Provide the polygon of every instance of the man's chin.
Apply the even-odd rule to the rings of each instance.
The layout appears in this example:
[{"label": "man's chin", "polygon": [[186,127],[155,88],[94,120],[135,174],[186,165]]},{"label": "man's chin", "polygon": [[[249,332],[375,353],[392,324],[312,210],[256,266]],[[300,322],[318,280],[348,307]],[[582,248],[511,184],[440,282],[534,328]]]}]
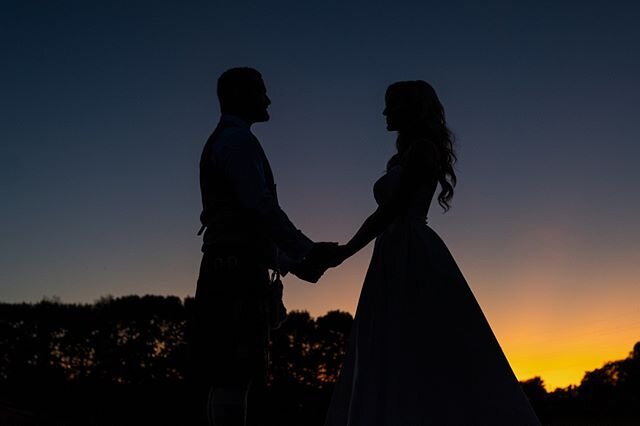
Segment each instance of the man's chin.
[{"label": "man's chin", "polygon": [[256,120],[256,122],[266,122],[270,120],[270,116],[269,114],[265,112],[265,113],[259,116]]}]

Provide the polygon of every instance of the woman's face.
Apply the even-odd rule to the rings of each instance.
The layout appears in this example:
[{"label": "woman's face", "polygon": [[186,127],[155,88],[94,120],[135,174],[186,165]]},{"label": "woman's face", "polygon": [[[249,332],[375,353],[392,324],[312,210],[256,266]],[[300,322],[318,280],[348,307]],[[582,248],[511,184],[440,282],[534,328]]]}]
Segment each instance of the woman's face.
[{"label": "woman's face", "polygon": [[402,122],[406,117],[406,109],[403,104],[401,97],[395,90],[388,90],[385,96],[385,108],[382,114],[386,117],[387,129],[389,131],[398,131],[402,126]]}]

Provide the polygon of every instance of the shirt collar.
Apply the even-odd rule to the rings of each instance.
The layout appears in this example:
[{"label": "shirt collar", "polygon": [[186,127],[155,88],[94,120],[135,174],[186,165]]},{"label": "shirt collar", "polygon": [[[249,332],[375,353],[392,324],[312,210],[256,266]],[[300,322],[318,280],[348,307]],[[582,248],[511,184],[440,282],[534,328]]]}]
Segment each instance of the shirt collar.
[{"label": "shirt collar", "polygon": [[226,122],[231,123],[238,127],[245,128],[250,128],[250,125],[244,120],[238,116],[231,114],[222,114],[220,120],[220,122]]}]

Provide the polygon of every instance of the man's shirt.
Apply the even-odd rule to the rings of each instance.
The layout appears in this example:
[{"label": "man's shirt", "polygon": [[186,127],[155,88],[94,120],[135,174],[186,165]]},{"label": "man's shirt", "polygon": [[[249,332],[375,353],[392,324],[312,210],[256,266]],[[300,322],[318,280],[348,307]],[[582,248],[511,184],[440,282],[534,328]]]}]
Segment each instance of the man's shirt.
[{"label": "man's shirt", "polygon": [[294,226],[278,203],[275,183],[268,160],[257,138],[251,133],[249,125],[237,116],[223,115],[216,129],[207,142],[203,151],[200,164],[200,181],[203,204],[202,223],[207,227],[204,237],[203,252],[211,247],[233,246],[255,252],[272,266],[288,269],[289,264],[301,261],[311,249],[313,242]]}]

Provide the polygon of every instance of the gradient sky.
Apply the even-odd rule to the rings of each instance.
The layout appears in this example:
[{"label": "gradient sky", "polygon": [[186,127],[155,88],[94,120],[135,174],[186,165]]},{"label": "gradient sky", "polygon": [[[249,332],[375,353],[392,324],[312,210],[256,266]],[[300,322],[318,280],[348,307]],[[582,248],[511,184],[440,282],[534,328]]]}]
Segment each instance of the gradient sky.
[{"label": "gradient sky", "polygon": [[[640,179],[638,134],[640,130],[640,6],[632,1],[440,2],[259,2],[217,1],[197,2],[37,1],[17,0],[0,3],[0,118],[0,301],[34,301],[56,295],[66,302],[90,302],[104,295],[151,294],[193,295],[200,256],[198,162],[202,146],[217,121],[216,79],[227,67],[249,65],[262,71],[271,99],[271,122],[254,126],[275,171],[281,203],[295,224],[314,240],[346,241],[375,206],[371,189],[393,151],[394,135],[385,131],[382,109],[385,86],[396,80],[423,79],[433,83],[446,109],[449,123],[457,136],[459,185],[449,214],[433,203],[429,222],[451,249],[520,380],[540,374],[550,388],[578,382],[585,371],[626,356],[640,336]],[[335,308],[354,312],[371,251],[370,246],[313,286],[288,276],[285,297],[289,309],[305,309],[317,316]]]}]

